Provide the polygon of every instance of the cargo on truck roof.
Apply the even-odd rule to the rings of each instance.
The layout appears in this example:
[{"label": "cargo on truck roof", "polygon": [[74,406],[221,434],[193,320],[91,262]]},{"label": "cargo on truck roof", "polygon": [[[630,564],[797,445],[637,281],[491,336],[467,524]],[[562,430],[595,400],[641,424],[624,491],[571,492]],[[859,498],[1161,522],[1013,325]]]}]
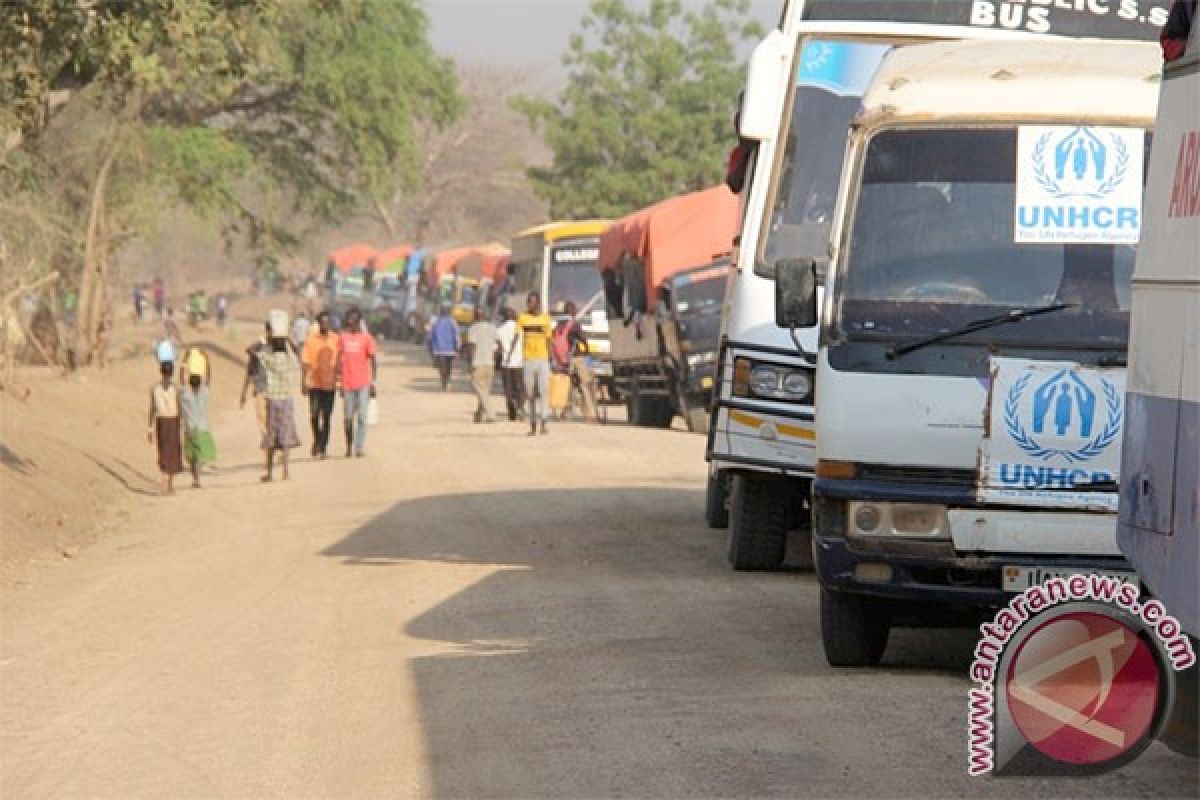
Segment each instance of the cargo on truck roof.
[{"label": "cargo on truck roof", "polygon": [[617,270],[626,256],[642,261],[645,271],[647,311],[652,311],[655,291],[667,278],[685,269],[708,264],[731,252],[738,220],[738,198],[724,185],[664,200],[613,222],[601,236],[598,264],[601,271]]}]

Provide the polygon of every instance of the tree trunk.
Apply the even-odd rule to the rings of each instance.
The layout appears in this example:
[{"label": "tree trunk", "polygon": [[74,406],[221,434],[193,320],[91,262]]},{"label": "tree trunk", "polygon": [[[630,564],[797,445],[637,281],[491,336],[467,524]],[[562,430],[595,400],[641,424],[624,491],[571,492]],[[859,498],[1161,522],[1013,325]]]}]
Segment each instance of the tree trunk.
[{"label": "tree trunk", "polygon": [[387,230],[390,242],[395,243],[399,238],[399,234],[394,220],[383,201],[373,197],[373,201],[377,214]]},{"label": "tree trunk", "polygon": [[98,326],[102,318],[101,310],[106,293],[107,269],[107,240],[104,219],[106,212],[106,197],[108,178],[119,151],[120,142],[115,133],[107,148],[92,189],[84,247],[84,259],[80,288],[78,294],[76,331],[77,353],[82,363],[90,363],[97,340]]}]

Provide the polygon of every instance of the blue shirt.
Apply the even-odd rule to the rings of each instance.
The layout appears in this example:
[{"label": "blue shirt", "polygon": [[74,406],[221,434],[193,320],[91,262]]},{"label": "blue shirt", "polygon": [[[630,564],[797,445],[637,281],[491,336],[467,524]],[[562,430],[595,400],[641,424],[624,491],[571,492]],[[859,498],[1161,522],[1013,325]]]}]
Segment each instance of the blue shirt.
[{"label": "blue shirt", "polygon": [[435,356],[451,356],[456,355],[459,349],[459,337],[457,324],[450,316],[440,316],[435,319],[429,334],[429,345],[431,353]]}]

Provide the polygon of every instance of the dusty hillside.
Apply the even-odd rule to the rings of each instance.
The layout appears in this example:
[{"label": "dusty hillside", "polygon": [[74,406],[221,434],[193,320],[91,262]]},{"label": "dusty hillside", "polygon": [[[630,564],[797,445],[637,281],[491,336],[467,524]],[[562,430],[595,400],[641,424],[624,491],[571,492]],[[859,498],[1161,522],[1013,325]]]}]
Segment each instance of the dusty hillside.
[{"label": "dusty hillside", "polygon": [[[120,528],[129,518],[125,501],[137,495],[156,495],[158,478],[154,449],[145,438],[149,388],[156,379],[157,365],[152,356],[152,344],[162,331],[158,324],[127,325],[117,330],[107,369],[84,369],[66,377],[56,368],[23,369],[16,391],[0,391],[0,582],[10,585],[27,583],[39,567],[68,560],[107,530]],[[211,324],[195,329],[184,328],[184,334],[212,354],[214,375],[213,418],[236,409],[245,363],[242,348],[254,336],[267,308],[288,303],[268,298],[250,298],[237,304],[231,326],[221,331]]]}]

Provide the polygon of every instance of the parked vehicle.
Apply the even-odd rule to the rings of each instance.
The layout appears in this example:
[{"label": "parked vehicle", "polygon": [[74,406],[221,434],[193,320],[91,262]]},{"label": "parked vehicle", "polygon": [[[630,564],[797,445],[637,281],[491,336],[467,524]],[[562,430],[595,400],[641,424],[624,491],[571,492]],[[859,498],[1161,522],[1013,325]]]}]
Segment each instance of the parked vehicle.
[{"label": "parked vehicle", "polygon": [[612,397],[612,370],[608,358],[610,349],[608,323],[603,306],[603,286],[596,264],[599,253],[599,238],[609,223],[604,220],[551,222],[519,232],[513,236],[508,278],[500,289],[496,310],[506,307],[519,313],[525,309],[525,298],[529,291],[539,291],[545,309],[552,310],[573,301],[578,309],[577,316],[591,352],[596,358],[594,369],[604,396]]},{"label": "parked vehicle", "polygon": [[[1145,218],[1133,276],[1126,420],[1122,458],[1118,542],[1151,594],[1159,598],[1200,650],[1200,585],[1196,580],[1200,558],[1200,25],[1193,24],[1185,52],[1165,65],[1144,205]],[[1178,675],[1175,703],[1162,738],[1172,749],[1197,754],[1197,666]]]},{"label": "parked vehicle", "polygon": [[827,268],[816,259],[784,260],[776,264],[777,319],[785,328],[810,328],[818,321],[817,278],[826,271],[816,383],[817,476],[813,487],[813,554],[821,589],[821,627],[826,659],[835,666],[873,665],[881,659],[892,624],[903,624],[915,609],[926,618],[939,609],[996,607],[1049,576],[1085,571],[1132,575],[1115,542],[1130,278],[1140,227],[1143,170],[1156,103],[1157,51],[1150,44],[959,42],[900,47],[887,57],[872,82],[851,128]]},{"label": "parked vehicle", "polygon": [[814,327],[786,331],[774,324],[774,266],[782,260],[826,257],[848,126],[858,109],[863,90],[889,47],[937,40],[991,39],[1015,42],[1043,36],[1154,41],[1167,15],[1161,0],[1139,0],[1083,6],[1052,3],[945,2],[941,0],[789,0],[778,28],[765,37],[751,57],[739,120],[741,143],[749,155],[739,251],[724,321],[714,413],[706,455],[709,465],[706,516],[711,527],[730,527],[730,562],[737,569],[774,569],[782,564],[789,535],[810,527],[808,504],[816,457],[816,431],[813,386],[818,330]]},{"label": "parked vehicle", "polygon": [[600,238],[598,266],[603,274],[615,391],[626,402],[630,424],[666,428],[678,413],[692,431],[706,432],[721,305],[728,275],[728,259],[737,222],[737,197],[724,186],[668,199],[612,223]]}]

